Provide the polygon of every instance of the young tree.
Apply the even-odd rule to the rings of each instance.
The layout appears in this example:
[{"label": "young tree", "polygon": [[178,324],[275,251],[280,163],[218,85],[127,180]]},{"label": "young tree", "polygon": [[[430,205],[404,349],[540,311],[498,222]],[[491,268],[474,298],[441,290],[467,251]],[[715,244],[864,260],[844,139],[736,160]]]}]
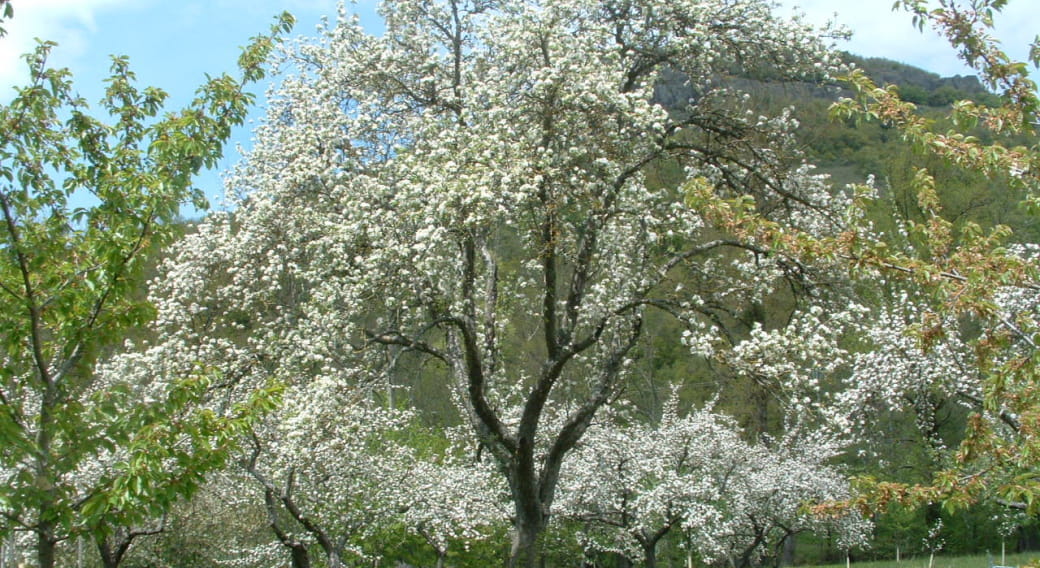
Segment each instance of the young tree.
[{"label": "young tree", "polygon": [[854,515],[839,519],[820,520],[808,513],[805,505],[849,497],[850,491],[844,476],[827,462],[841,452],[835,439],[801,434],[771,444],[746,442],[733,420],[706,408],[680,416],[674,401],[666,408],[659,425],[596,423],[576,449],[574,458],[565,465],[560,498],[560,513],[584,523],[588,547],[618,553],[649,568],[657,565],[657,544],[671,533],[682,533],[691,553],[709,563],[727,559],[731,565],[741,567],[756,565],[764,557],[776,556],[785,541],[799,533],[832,529],[849,545],[862,544],[871,524]]},{"label": "young tree", "polygon": [[[27,58],[31,80],[0,113],[0,249],[0,336],[3,340],[0,380],[0,476],[0,532],[30,531],[37,536],[36,559],[41,568],[54,566],[57,543],[75,534],[89,532],[112,553],[110,565],[118,564],[120,543],[112,550],[110,539],[146,518],[155,518],[177,496],[190,493],[200,473],[220,462],[204,450],[188,468],[192,454],[172,448],[149,454],[176,439],[220,445],[220,432],[229,425],[204,416],[182,422],[185,398],[197,395],[204,377],[169,387],[169,398],[138,406],[128,392],[136,386],[115,377],[99,377],[98,362],[132,329],[148,320],[152,309],[141,297],[144,269],[149,259],[179,231],[174,224],[181,203],[204,204],[202,194],[190,182],[202,167],[215,167],[232,127],[242,122],[253,98],[243,88],[264,76],[263,64],[277,37],[291,26],[291,16],[283,15],[269,35],[256,38],[240,57],[241,77],[213,77],[199,89],[193,102],[180,112],[160,115],[166,94],[157,88],[137,89],[126,58],[115,57],[102,107],[107,118],[92,118],[86,103],[74,94],[69,71],[47,68],[46,58],[55,44],[43,43]],[[122,456],[116,468],[99,474],[95,466],[112,453]],[[166,459],[177,462],[183,476],[165,471]]]},{"label": "young tree", "polygon": [[726,512],[728,523],[724,530],[717,532],[710,526],[697,526],[687,533],[688,542],[713,542],[715,548],[705,547],[699,550],[703,558],[728,558],[731,565],[745,568],[764,564],[768,559],[776,567],[782,562],[784,546],[801,533],[826,534],[834,538],[835,545],[846,550],[868,544],[874,525],[855,511],[840,516],[820,517],[809,511],[808,505],[849,498],[852,494],[849,482],[841,470],[827,463],[840,453],[841,447],[828,438],[792,432],[783,439],[750,447],[746,459],[733,475],[723,497],[729,507]]},{"label": "young tree", "polygon": [[[674,529],[712,526],[718,529],[724,525],[725,496],[730,477],[747,456],[747,447],[732,420],[703,410],[680,419],[673,406],[663,414],[661,425],[635,424],[625,428],[613,423],[597,423],[591,427],[563,469],[558,508],[561,516],[574,519],[584,526],[583,537],[588,548],[616,553],[651,568],[656,565],[658,543]],[[718,536],[705,529],[702,543],[715,542]]]},{"label": "young tree", "polygon": [[310,545],[318,544],[327,567],[341,568],[350,556],[365,557],[363,537],[370,535],[381,525],[391,525],[398,517],[395,495],[410,481],[409,473],[416,460],[415,452],[399,440],[411,419],[409,413],[367,407],[356,388],[319,378],[311,382],[288,389],[284,406],[270,418],[264,429],[253,434],[253,446],[244,467],[262,488],[270,526],[278,542],[289,551],[294,568],[310,567]]},{"label": "young tree", "polygon": [[437,559],[436,568],[444,568],[450,549],[462,548],[463,552],[476,542],[487,539],[498,529],[507,525],[509,514],[508,503],[505,499],[506,489],[500,475],[487,463],[482,462],[479,458],[453,448],[441,455],[428,455],[416,460],[405,476],[412,482],[403,484],[394,491],[402,521],[407,530],[422,537],[435,552]]},{"label": "young tree", "polygon": [[[172,299],[208,326],[219,320],[240,327],[239,345],[270,355],[255,359],[276,375],[292,376],[290,369],[355,382],[391,365],[402,351],[417,355],[446,371],[472,431],[507,481],[514,508],[513,565],[533,565],[551,512],[561,467],[599,409],[617,395],[642,336],[644,311],[657,308],[683,322],[691,346],[727,349],[728,331],[750,305],[793,290],[813,300],[814,269],[710,222],[677,188],[683,181],[755,202],[755,214],[812,234],[833,230],[843,219],[824,183],[801,164],[792,142],[790,116],[759,117],[741,107],[741,96],[714,83],[722,75],[769,65],[777,76],[819,75],[831,61],[818,36],[800,22],[777,19],[764,1],[590,1],[401,0],[384,4],[385,33],[373,38],[344,13],[314,42],[300,44],[285,57],[297,70],[276,93],[252,154],[229,181],[240,198],[234,214],[208,221],[185,254],[207,264],[215,257],[235,268],[229,285],[206,290],[207,298],[223,298],[234,314],[213,313],[189,294]],[[689,102],[670,112],[655,101],[655,86],[678,73],[687,82]],[[647,182],[650,167],[674,163],[678,179],[662,187]],[[564,401],[571,412],[555,426],[547,424],[546,411]],[[516,392],[522,409],[513,419],[502,414]],[[262,302],[291,298],[290,309]]]}]

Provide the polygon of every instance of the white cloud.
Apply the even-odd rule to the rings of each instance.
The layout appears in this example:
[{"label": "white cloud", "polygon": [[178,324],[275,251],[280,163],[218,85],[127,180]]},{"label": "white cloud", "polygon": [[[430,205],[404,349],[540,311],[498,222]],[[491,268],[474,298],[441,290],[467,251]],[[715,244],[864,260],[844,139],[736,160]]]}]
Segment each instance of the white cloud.
[{"label": "white cloud", "polygon": [[[854,30],[852,39],[838,47],[856,54],[874,57],[882,57],[918,66],[945,76],[972,72],[957,58],[955,51],[944,39],[926,26],[923,32],[913,26],[911,15],[901,9],[893,11],[893,0],[859,0],[852,2],[829,0],[780,0],[785,11],[796,7],[805,12],[809,22],[820,24],[832,19]],[[1032,0],[1021,0],[1016,2],[1009,2],[1004,11],[995,18],[996,26],[993,35],[1003,41],[1003,46],[1014,58],[1023,59],[1028,51],[1028,43],[1036,32],[1034,23],[1040,13]]]},{"label": "white cloud", "polygon": [[55,55],[58,65],[68,65],[86,50],[91,36],[95,31],[95,15],[98,10],[128,3],[133,0],[25,0],[13,2],[14,17],[3,24],[8,33],[0,41],[0,98],[7,98],[9,87],[25,83],[25,67],[21,55],[33,50],[36,45],[35,38],[57,42],[61,47]]}]

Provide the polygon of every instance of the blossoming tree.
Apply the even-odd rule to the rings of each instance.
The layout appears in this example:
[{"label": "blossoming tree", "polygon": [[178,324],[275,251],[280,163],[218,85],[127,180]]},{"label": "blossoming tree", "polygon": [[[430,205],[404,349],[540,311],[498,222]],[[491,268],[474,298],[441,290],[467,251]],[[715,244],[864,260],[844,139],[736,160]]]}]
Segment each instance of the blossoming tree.
[{"label": "blossoming tree", "polygon": [[657,544],[670,533],[681,533],[689,555],[710,563],[728,560],[733,566],[752,566],[764,556],[775,555],[786,540],[802,532],[832,529],[847,547],[863,543],[871,525],[854,514],[841,518],[819,519],[804,508],[804,504],[848,498],[851,489],[841,472],[826,462],[840,453],[841,445],[834,436],[793,434],[785,439],[755,444],[747,442],[733,420],[708,408],[680,416],[673,400],[656,426],[638,423],[623,426],[609,422],[593,424],[564,469],[560,501],[561,514],[583,523],[588,548],[616,552],[647,567],[657,566]]},{"label": "blossoming tree", "polygon": [[290,388],[283,407],[258,431],[251,436],[253,441],[245,468],[262,488],[269,524],[278,542],[289,551],[294,568],[310,567],[311,544],[318,544],[326,566],[333,568],[343,567],[350,557],[364,557],[363,538],[397,518],[398,500],[394,497],[410,480],[409,474],[416,459],[414,451],[397,440],[410,418],[408,413],[369,407],[357,398],[358,392],[350,386],[319,379],[310,383]]},{"label": "blossoming tree", "polygon": [[[250,156],[228,179],[237,206],[232,214],[212,217],[183,247],[170,279],[190,293],[170,296],[198,326],[226,325],[218,335],[239,360],[291,381],[315,375],[356,384],[383,378],[401,354],[417,357],[444,373],[474,435],[504,476],[513,502],[514,538],[511,564],[532,566],[552,508],[562,465],[601,407],[617,396],[642,335],[645,311],[657,309],[681,322],[694,350],[726,350],[739,341],[731,332],[748,304],[794,290],[811,304],[823,297],[815,283],[818,269],[712,222],[684,200],[683,184],[719,192],[715,206],[730,207],[723,198],[738,197],[757,214],[804,234],[826,234],[842,224],[841,205],[796,154],[790,116],[762,117],[745,110],[740,94],[714,84],[719,75],[768,66],[779,76],[821,76],[831,59],[818,34],[798,21],[776,18],[765,1],[590,1],[400,0],[384,4],[385,32],[373,37],[344,12],[315,39],[287,50],[283,63],[291,72],[274,95]],[[655,88],[663,76],[684,76],[689,101],[668,110],[655,101]],[[231,276],[220,286],[198,280],[196,267],[224,263]],[[675,179],[652,183],[646,173],[671,164]],[[563,402],[569,413],[549,424],[545,411]],[[518,392],[520,412],[507,418],[502,412]]]},{"label": "blossoming tree", "polygon": [[473,543],[488,539],[499,528],[507,525],[510,511],[505,497],[506,491],[503,481],[491,464],[456,447],[441,455],[432,455],[415,461],[407,470],[407,478],[412,481],[394,490],[402,522],[408,531],[422,537],[436,553],[436,568],[445,567],[450,548],[454,548],[463,555]]}]

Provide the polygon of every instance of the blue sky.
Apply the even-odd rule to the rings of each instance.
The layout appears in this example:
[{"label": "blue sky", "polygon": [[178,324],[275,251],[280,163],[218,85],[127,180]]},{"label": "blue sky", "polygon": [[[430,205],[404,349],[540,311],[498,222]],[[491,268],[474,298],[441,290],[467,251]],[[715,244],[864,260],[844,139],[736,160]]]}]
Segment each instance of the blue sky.
[{"label": "blue sky", "polygon": [[[202,81],[205,73],[216,74],[233,69],[240,48],[252,36],[267,30],[275,15],[286,9],[299,18],[294,34],[313,34],[323,14],[335,19],[337,0],[13,0],[15,18],[6,24],[8,36],[0,39],[0,101],[9,100],[12,86],[25,80],[18,55],[32,49],[34,36],[59,42],[51,63],[72,68],[78,91],[93,103],[100,97],[111,54],[127,54],[141,84],[158,86],[171,93],[171,105],[183,104]],[[967,73],[944,42],[931,32],[920,33],[912,26],[908,14],[892,11],[893,0],[781,0],[779,10],[783,15],[799,8],[814,22],[821,23],[832,18],[854,30],[853,40],[839,47],[862,55],[884,57],[910,63],[944,75]],[[1035,0],[1012,0],[997,24],[997,35],[1015,56],[1024,57],[1028,43],[1040,30],[1040,4]],[[347,8],[361,13],[364,20],[376,27],[375,0],[358,0]],[[220,195],[219,173],[212,172],[198,182],[212,195]],[[237,161],[237,152],[230,148],[221,170]],[[248,146],[249,128],[245,128],[236,135],[237,142]]]}]

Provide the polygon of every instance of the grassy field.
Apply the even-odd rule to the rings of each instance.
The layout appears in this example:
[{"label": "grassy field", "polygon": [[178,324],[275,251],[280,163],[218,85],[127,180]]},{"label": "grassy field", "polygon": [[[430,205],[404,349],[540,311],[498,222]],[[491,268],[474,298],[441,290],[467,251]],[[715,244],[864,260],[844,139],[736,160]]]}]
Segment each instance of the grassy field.
[{"label": "grassy field", "polygon": [[[946,557],[937,555],[933,560],[932,568],[990,568],[990,559],[986,555]],[[922,557],[904,558],[899,562],[893,561],[852,562],[851,568],[928,568],[929,559],[926,555]],[[1010,566],[1025,566],[1031,563],[1035,565],[1040,561],[1040,553],[1006,554],[1004,565]],[[843,563],[833,565],[819,566],[814,568],[843,568],[847,566]],[[999,550],[992,557],[992,562],[999,565],[1001,561]]]}]

